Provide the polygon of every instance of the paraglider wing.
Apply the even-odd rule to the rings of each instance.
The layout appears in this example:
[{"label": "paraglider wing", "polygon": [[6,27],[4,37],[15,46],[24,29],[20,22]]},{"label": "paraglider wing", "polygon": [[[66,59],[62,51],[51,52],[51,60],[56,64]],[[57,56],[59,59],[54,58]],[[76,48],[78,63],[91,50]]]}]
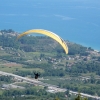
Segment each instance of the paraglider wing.
[{"label": "paraglider wing", "polygon": [[66,54],[68,54],[68,48],[66,42],[56,34],[52,32],[46,30],[40,29],[31,29],[33,30],[29,30],[25,32],[24,32],[17,37],[17,39],[18,39],[25,35],[32,33],[37,33],[49,36],[50,37],[57,41],[63,48],[64,49]]}]

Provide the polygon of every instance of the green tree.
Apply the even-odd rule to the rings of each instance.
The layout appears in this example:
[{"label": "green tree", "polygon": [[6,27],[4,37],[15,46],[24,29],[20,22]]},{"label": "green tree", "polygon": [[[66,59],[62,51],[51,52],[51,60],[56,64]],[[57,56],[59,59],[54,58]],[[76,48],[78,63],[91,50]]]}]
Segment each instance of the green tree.
[{"label": "green tree", "polygon": [[86,98],[82,98],[80,92],[77,97],[76,96],[75,100],[89,100]]},{"label": "green tree", "polygon": [[77,97],[76,96],[75,100],[81,100],[81,94],[79,93]]},{"label": "green tree", "polygon": [[57,96],[54,100],[60,100]]}]

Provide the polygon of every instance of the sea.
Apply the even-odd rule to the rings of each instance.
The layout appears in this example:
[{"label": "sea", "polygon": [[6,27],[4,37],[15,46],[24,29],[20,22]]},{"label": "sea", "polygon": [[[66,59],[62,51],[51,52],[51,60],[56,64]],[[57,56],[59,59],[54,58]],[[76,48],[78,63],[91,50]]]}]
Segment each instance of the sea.
[{"label": "sea", "polygon": [[100,0],[0,0],[0,30],[7,29],[12,29],[17,32],[21,33],[28,30],[33,29],[44,29],[55,33],[65,40],[66,40],[83,45],[83,46],[90,47],[96,50],[100,51]]}]

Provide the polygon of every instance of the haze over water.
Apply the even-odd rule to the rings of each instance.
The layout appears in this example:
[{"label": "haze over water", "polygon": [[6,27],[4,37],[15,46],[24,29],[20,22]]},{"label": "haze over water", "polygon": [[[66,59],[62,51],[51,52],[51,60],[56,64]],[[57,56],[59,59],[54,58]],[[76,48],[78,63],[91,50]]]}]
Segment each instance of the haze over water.
[{"label": "haze over water", "polygon": [[12,29],[15,31],[19,32],[23,32],[30,29],[45,29],[53,32],[57,34],[63,38],[63,39],[67,40],[80,44],[84,45],[82,46],[92,47],[92,48],[100,51],[100,0],[0,0],[0,30],[3,29]]}]

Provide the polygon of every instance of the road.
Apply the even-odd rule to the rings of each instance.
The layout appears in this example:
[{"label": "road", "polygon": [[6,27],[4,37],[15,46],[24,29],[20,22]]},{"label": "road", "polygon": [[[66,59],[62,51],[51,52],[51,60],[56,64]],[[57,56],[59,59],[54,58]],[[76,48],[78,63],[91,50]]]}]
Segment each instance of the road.
[{"label": "road", "polygon": [[[63,89],[58,87],[58,86],[45,83],[42,82],[34,79],[31,79],[17,75],[14,74],[1,71],[0,70],[0,74],[3,75],[12,76],[18,79],[22,79],[23,80],[31,83],[40,85],[49,87],[50,88],[53,90],[57,91],[58,92],[63,92],[67,91],[67,89]],[[99,100],[100,100],[100,97],[96,96],[89,95],[89,94],[80,93],[82,96],[89,97]],[[72,94],[78,94],[78,92],[70,91],[68,91]]]},{"label": "road", "polygon": [[58,86],[45,83],[42,82],[34,79],[31,79],[17,75],[14,74],[1,71],[0,70],[0,74],[3,75],[12,76],[18,79],[23,79],[21,80],[26,81],[31,83],[40,85],[50,87],[54,90],[60,92],[65,92],[67,90],[65,89],[58,88]]}]

